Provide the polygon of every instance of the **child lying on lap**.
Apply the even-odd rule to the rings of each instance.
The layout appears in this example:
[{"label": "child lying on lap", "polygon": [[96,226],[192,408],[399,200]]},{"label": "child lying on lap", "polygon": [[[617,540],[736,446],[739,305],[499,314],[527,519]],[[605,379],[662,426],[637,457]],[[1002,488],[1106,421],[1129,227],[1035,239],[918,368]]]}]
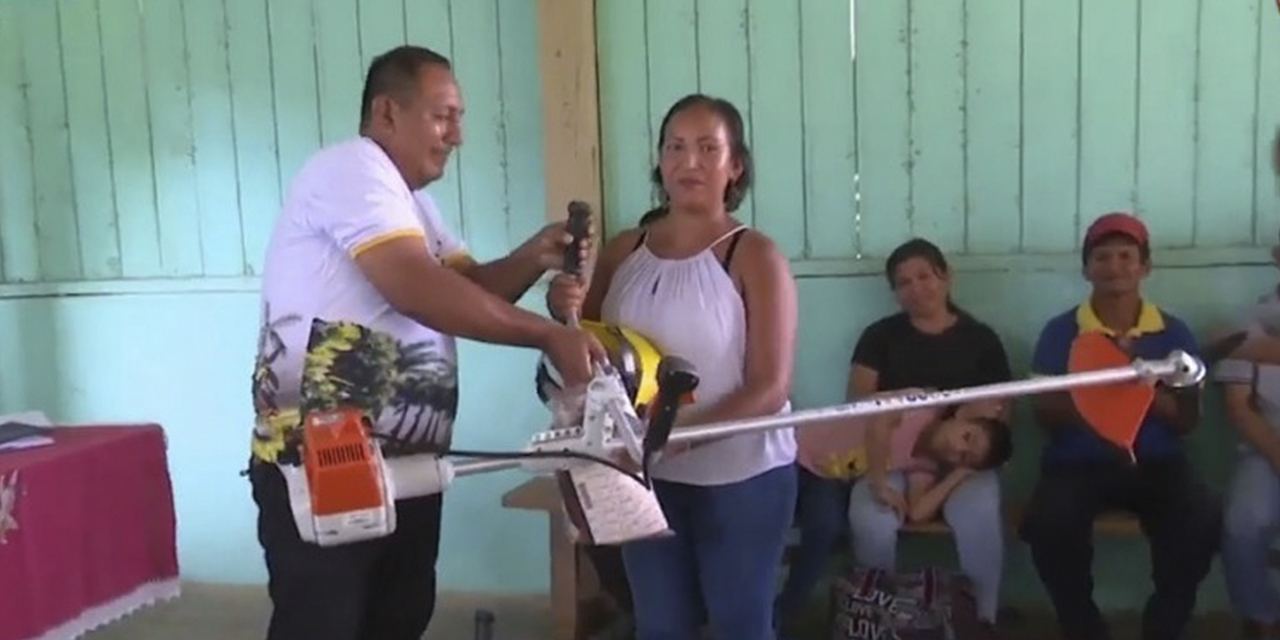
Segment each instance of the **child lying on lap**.
[{"label": "child lying on lap", "polygon": [[[1008,425],[998,418],[999,406],[992,403],[974,403],[952,410],[924,408],[854,419],[835,424],[797,430],[800,464],[821,476],[854,482],[870,480],[872,493],[878,501],[909,522],[923,522],[935,519],[949,494],[966,478],[975,472],[999,467],[1011,457],[1012,441]],[[907,479],[905,496],[885,480],[892,473],[902,473]],[[921,390],[908,390],[878,395],[882,397],[917,392]]]}]

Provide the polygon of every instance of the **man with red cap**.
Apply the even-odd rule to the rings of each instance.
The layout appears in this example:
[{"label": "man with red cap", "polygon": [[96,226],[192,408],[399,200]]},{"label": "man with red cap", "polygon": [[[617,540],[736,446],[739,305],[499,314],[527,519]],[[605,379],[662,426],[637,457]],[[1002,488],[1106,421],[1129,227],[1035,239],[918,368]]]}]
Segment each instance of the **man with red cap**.
[{"label": "man with red cap", "polygon": [[[1143,610],[1143,640],[1174,640],[1180,637],[1193,612],[1200,582],[1206,577],[1219,544],[1222,520],[1220,500],[1197,476],[1183,450],[1183,436],[1195,429],[1200,419],[1200,388],[1179,390],[1158,386],[1156,396],[1142,423],[1134,444],[1134,459],[1102,438],[1078,415],[1068,393],[1042,394],[1034,399],[1035,418],[1049,438],[1042,454],[1040,474],[1019,534],[1030,546],[1035,567],[1052,600],[1062,632],[1070,640],[1105,640],[1111,637],[1092,595],[1092,526],[1096,516],[1119,509],[1137,515],[1150,545],[1154,591]],[[1142,298],[1141,285],[1152,269],[1148,229],[1139,219],[1126,213],[1111,213],[1097,218],[1086,232],[1082,248],[1083,276],[1093,286],[1089,300],[1050,319],[1041,331],[1033,354],[1033,375],[1066,375],[1071,346],[1077,335],[1097,331],[1109,336],[1134,358],[1159,359],[1178,349],[1199,356],[1197,340],[1182,320]]]}]

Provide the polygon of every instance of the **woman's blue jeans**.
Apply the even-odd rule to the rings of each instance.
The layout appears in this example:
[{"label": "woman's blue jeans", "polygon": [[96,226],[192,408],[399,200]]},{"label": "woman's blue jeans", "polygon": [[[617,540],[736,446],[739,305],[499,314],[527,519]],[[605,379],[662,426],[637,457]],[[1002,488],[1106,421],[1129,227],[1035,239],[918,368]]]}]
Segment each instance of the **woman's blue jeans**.
[{"label": "woman's blue jeans", "polygon": [[675,536],[626,544],[622,551],[633,596],[637,640],[698,640],[703,622],[708,622],[715,640],[775,640],[772,606],[787,533],[791,526],[797,490],[795,465],[784,465],[738,483],[716,486],[701,486],[655,481],[655,491]]}]

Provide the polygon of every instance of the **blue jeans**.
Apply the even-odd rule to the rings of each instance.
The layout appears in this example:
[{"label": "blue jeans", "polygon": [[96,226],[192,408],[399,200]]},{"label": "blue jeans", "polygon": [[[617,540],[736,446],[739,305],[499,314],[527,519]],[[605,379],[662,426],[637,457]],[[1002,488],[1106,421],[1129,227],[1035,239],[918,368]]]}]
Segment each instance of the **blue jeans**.
[{"label": "blue jeans", "polygon": [[622,551],[633,596],[637,640],[698,640],[702,621],[708,620],[716,640],[774,640],[772,604],[787,533],[792,523],[796,494],[795,466],[784,465],[738,483],[719,486],[701,486],[655,481],[655,492],[675,536],[627,544]]},{"label": "blue jeans", "polygon": [[[957,487],[944,502],[943,516],[953,531],[961,570],[972,582],[976,593],[977,612],[980,619],[994,623],[998,609],[1004,550],[999,477],[994,471],[984,471],[972,476]],[[853,534],[854,554],[858,563],[866,567],[894,571],[896,563],[896,545],[902,521],[891,509],[880,504],[873,495],[868,481],[859,481],[852,487],[848,515]],[[905,493],[905,477],[900,473],[891,473],[887,478],[889,485]]]},{"label": "blue jeans", "polygon": [[1229,596],[1236,611],[1242,618],[1268,624],[1280,621],[1280,598],[1271,577],[1268,557],[1272,544],[1280,530],[1280,478],[1267,460],[1251,450],[1238,460],[1229,489],[1225,514],[1223,545],[1221,551],[1224,573]]},{"label": "blue jeans", "polygon": [[794,552],[785,583],[775,605],[779,621],[785,623],[793,620],[802,613],[815,587],[826,574],[834,547],[840,536],[848,530],[847,514],[851,484],[846,481],[823,478],[797,465],[798,485],[796,520],[800,535],[799,543]]}]

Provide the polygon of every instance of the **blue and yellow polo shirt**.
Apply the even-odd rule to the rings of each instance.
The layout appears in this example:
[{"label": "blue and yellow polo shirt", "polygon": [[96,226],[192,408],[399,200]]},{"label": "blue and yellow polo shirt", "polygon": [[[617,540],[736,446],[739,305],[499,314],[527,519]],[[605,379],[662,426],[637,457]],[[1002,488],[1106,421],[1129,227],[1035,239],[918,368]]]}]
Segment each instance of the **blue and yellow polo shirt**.
[{"label": "blue and yellow polo shirt", "polygon": [[[1032,375],[1066,375],[1071,346],[1077,335],[1086,332],[1101,332],[1114,337],[1115,332],[1104,327],[1088,301],[1049,320],[1043,328],[1036,344],[1031,366]],[[1195,337],[1184,321],[1145,300],[1138,321],[1127,335],[1132,341],[1134,356],[1146,359],[1161,359],[1177,349],[1198,357],[1199,351]],[[1099,436],[1085,424],[1077,428],[1051,429],[1049,441],[1042,452],[1045,461],[1088,461],[1127,458],[1126,454]],[[1180,453],[1182,449],[1181,437],[1168,421],[1148,413],[1135,440],[1135,454],[1139,460],[1162,457]]]}]

